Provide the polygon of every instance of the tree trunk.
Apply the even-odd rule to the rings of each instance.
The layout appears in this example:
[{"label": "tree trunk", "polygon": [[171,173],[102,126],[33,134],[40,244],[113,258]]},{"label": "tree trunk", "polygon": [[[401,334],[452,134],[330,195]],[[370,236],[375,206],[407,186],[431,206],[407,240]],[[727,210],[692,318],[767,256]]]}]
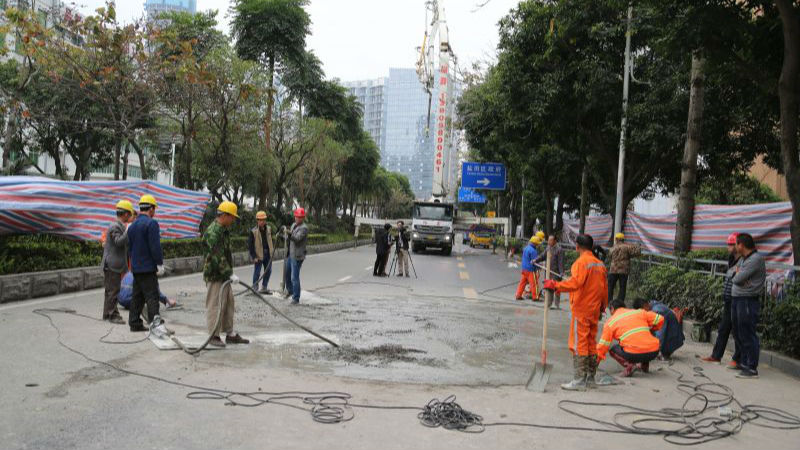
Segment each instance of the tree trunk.
[{"label": "tree trunk", "polygon": [[127,180],[128,174],[128,161],[130,148],[129,145],[125,145],[123,154],[122,167],[122,178],[123,180]]},{"label": "tree trunk", "polygon": [[586,218],[588,214],[589,209],[588,188],[588,171],[589,169],[588,162],[585,162],[582,172],[581,182],[580,213],[580,217],[579,234],[584,234],[586,226]]},{"label": "tree trunk", "polygon": [[120,161],[121,151],[122,139],[118,137],[115,142],[114,155],[114,180],[119,180],[120,172]]},{"label": "tree trunk", "polygon": [[[268,98],[264,124],[266,158],[270,158],[271,144],[272,118],[274,103],[274,89],[275,67],[275,56],[270,56],[269,60],[268,75],[269,79],[268,86]],[[260,184],[259,195],[259,206],[266,209],[266,201],[268,189],[268,177],[265,172]],[[279,192],[278,199],[280,200],[281,195]],[[276,207],[281,208],[280,203]]]},{"label": "tree trunk", "polygon": [[786,0],[775,0],[782,20],[784,44],[784,58],[779,83],[781,135],[781,152],[783,171],[785,175],[788,195],[792,204],[792,221],[790,226],[794,261],[794,265],[800,265],[800,158],[798,150],[798,77],[800,73],[800,24],[792,1]]},{"label": "tree trunk", "polygon": [[3,142],[3,146],[2,167],[3,171],[8,171],[11,161],[10,155],[12,147],[12,143],[16,132],[16,120],[18,108],[17,106],[12,105],[8,112],[8,119],[6,126]]},{"label": "tree trunk", "polygon": [[563,229],[563,220],[564,206],[564,202],[561,196],[559,196],[557,203],[554,231],[557,233]]},{"label": "tree trunk", "polygon": [[691,250],[693,223],[693,217],[695,202],[698,152],[700,148],[700,142],[704,108],[704,81],[705,59],[700,51],[695,51],[692,55],[690,97],[687,124],[687,138],[684,151],[681,172],[681,180],[677,210],[676,236],[674,243],[674,254],[685,254]]},{"label": "tree trunk", "polygon": [[145,157],[143,149],[136,143],[134,139],[129,139],[129,143],[134,149],[138,157],[139,162],[140,166],[140,174],[142,180],[148,180],[148,170],[147,172]]}]

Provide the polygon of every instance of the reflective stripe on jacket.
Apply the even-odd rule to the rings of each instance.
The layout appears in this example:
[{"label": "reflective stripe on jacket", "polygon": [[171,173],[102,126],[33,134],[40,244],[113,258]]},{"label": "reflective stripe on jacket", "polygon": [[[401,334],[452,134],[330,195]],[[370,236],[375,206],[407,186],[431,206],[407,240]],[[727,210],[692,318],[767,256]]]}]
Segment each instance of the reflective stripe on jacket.
[{"label": "reflective stripe on jacket", "polygon": [[651,333],[662,328],[665,321],[662,315],[653,312],[639,309],[635,310],[619,307],[604,325],[602,336],[597,346],[598,357],[603,360],[613,341],[618,340],[624,352],[636,354],[655,352],[660,350],[660,341]]}]

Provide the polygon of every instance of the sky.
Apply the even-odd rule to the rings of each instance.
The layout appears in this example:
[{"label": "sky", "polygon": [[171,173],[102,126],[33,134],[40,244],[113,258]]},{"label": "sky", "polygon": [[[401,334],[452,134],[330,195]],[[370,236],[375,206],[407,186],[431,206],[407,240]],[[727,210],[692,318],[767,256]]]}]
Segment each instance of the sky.
[{"label": "sky", "polygon": [[[377,78],[387,76],[389,67],[402,67],[413,68],[418,58],[417,47],[421,46],[426,27],[425,0],[311,0],[307,8],[312,20],[311,33],[306,44],[322,62],[327,77],[347,81]],[[462,68],[469,67],[474,61],[483,62],[493,60],[497,43],[497,23],[519,0],[491,0],[484,6],[476,10],[477,6],[487,0],[446,0],[444,4],[449,28],[451,45]],[[126,24],[144,15],[144,0],[117,0],[117,19]],[[219,10],[220,29],[229,32],[229,0],[197,0],[198,11],[213,9]],[[106,2],[101,0],[76,0],[83,13],[89,13]]]}]

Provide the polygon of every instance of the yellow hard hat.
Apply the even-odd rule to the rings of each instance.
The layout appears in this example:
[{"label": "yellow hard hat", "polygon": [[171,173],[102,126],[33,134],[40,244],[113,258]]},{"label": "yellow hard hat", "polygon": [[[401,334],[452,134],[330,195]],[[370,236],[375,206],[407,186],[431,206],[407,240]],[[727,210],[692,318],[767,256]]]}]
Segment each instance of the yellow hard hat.
[{"label": "yellow hard hat", "polygon": [[266,220],[267,218],[267,213],[264,211],[258,211],[256,214],[256,219],[259,220]]},{"label": "yellow hard hat", "polygon": [[141,198],[139,202],[139,205],[148,204],[146,205],[158,206],[156,200],[152,195],[146,194],[141,197]]},{"label": "yellow hard hat", "polygon": [[134,208],[131,202],[127,200],[120,200],[116,205],[116,209],[119,210],[123,210],[129,212],[133,214],[134,212]]},{"label": "yellow hard hat", "polygon": [[536,233],[536,237],[541,238],[539,239],[544,239],[545,235],[545,233],[541,230]]},{"label": "yellow hard hat", "polygon": [[616,233],[614,237],[618,240],[624,240],[625,238],[625,237],[624,233],[619,232],[621,233]]},{"label": "yellow hard hat", "polygon": [[218,212],[226,213],[231,215],[239,219],[238,212],[238,208],[236,204],[232,202],[228,201],[223,201],[218,207]]},{"label": "yellow hard hat", "polygon": [[541,240],[538,236],[534,235],[535,236],[532,236],[529,242],[532,243],[537,244],[535,245],[541,244],[542,241]]}]

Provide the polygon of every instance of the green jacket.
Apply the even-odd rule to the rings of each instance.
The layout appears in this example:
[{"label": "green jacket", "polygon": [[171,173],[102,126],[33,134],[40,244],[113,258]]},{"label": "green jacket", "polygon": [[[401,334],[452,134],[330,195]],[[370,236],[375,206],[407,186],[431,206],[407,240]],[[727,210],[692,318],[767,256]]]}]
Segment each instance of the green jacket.
[{"label": "green jacket", "polygon": [[228,280],[233,273],[233,266],[229,231],[215,221],[207,228],[203,236],[206,254],[203,273],[205,282],[220,282]]}]

